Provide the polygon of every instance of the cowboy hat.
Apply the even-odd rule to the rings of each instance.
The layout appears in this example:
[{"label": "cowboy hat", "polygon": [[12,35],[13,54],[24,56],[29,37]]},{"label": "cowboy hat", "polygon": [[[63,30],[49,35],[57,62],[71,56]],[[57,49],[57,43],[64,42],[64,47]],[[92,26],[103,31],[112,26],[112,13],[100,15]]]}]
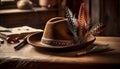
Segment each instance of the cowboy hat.
[{"label": "cowboy hat", "polygon": [[90,35],[84,40],[86,41],[82,43],[78,42],[77,43],[74,41],[74,37],[72,33],[69,31],[67,23],[67,19],[63,17],[57,17],[50,19],[46,24],[44,31],[42,32],[31,34],[27,39],[28,43],[35,47],[35,48],[44,50],[49,51],[61,51],[59,52],[66,51],[71,51],[81,49],[86,48],[94,42],[96,38],[92,35]]}]

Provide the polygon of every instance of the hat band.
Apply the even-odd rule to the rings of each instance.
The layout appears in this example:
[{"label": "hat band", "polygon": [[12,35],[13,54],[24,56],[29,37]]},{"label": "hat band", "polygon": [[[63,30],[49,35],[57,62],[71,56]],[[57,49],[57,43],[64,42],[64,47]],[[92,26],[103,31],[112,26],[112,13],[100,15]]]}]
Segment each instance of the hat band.
[{"label": "hat band", "polygon": [[71,41],[69,40],[58,40],[45,38],[42,37],[41,42],[43,44],[54,46],[67,46],[75,44]]}]

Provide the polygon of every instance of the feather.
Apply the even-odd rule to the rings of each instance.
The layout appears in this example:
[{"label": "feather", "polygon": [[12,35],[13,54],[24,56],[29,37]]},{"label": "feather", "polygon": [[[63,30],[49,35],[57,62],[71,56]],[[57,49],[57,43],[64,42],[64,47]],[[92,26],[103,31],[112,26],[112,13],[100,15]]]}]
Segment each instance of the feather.
[{"label": "feather", "polygon": [[78,17],[79,24],[80,28],[81,26],[84,27],[82,26],[87,27],[88,23],[87,19],[87,15],[84,5],[84,4],[83,2],[80,6]]},{"label": "feather", "polygon": [[66,17],[74,18],[72,17],[74,17],[72,12],[67,6],[66,9]]},{"label": "feather", "polygon": [[66,16],[68,19],[68,27],[72,34],[73,34],[75,42],[77,42],[78,38],[77,33],[77,28],[78,24],[76,18],[75,20],[75,16],[73,16],[73,14],[69,8],[67,6],[66,9]]},{"label": "feather", "polygon": [[97,26],[92,29],[91,30],[90,32],[94,35],[96,35],[103,31],[106,26],[104,24],[98,23],[100,24],[96,25]]},{"label": "feather", "polygon": [[[79,37],[84,37],[85,34],[87,29],[87,17],[86,17],[87,15],[86,16],[85,7],[84,7],[84,3],[83,3],[80,5],[79,14],[78,14],[78,22],[79,24],[78,25],[79,25],[79,29],[80,29],[82,36]],[[81,30],[82,30],[82,31]]]},{"label": "feather", "polygon": [[81,3],[78,16],[78,24],[79,32],[78,30],[79,34],[79,38],[81,39],[79,39],[82,44],[85,40],[85,34],[87,33],[89,25],[87,24],[90,24],[86,22],[88,22],[87,19],[87,13],[86,12],[84,3]]},{"label": "feather", "polygon": [[90,33],[91,34],[96,35],[103,31],[105,27],[105,25],[101,23],[97,23],[92,26],[91,27],[88,32],[87,32],[85,36],[87,37]]}]

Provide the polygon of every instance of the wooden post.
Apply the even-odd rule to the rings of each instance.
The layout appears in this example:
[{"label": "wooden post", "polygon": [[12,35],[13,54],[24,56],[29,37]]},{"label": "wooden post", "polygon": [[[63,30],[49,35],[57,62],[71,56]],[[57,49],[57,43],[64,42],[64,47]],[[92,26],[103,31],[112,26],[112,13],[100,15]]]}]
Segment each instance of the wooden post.
[{"label": "wooden post", "polygon": [[100,1],[101,0],[91,0],[91,23],[95,24],[93,23],[99,23],[100,21],[100,3],[99,5]]}]

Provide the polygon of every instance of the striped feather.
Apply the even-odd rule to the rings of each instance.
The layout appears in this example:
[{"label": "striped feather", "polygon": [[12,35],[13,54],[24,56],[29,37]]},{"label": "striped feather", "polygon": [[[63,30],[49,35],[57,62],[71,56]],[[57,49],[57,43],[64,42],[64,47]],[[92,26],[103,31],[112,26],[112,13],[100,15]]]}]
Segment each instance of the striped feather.
[{"label": "striped feather", "polygon": [[74,36],[74,39],[76,43],[78,39],[77,33],[77,29],[78,25],[76,18],[75,20],[75,15],[74,17],[71,11],[67,6],[66,8],[66,16],[68,19],[68,27],[71,32]]}]

